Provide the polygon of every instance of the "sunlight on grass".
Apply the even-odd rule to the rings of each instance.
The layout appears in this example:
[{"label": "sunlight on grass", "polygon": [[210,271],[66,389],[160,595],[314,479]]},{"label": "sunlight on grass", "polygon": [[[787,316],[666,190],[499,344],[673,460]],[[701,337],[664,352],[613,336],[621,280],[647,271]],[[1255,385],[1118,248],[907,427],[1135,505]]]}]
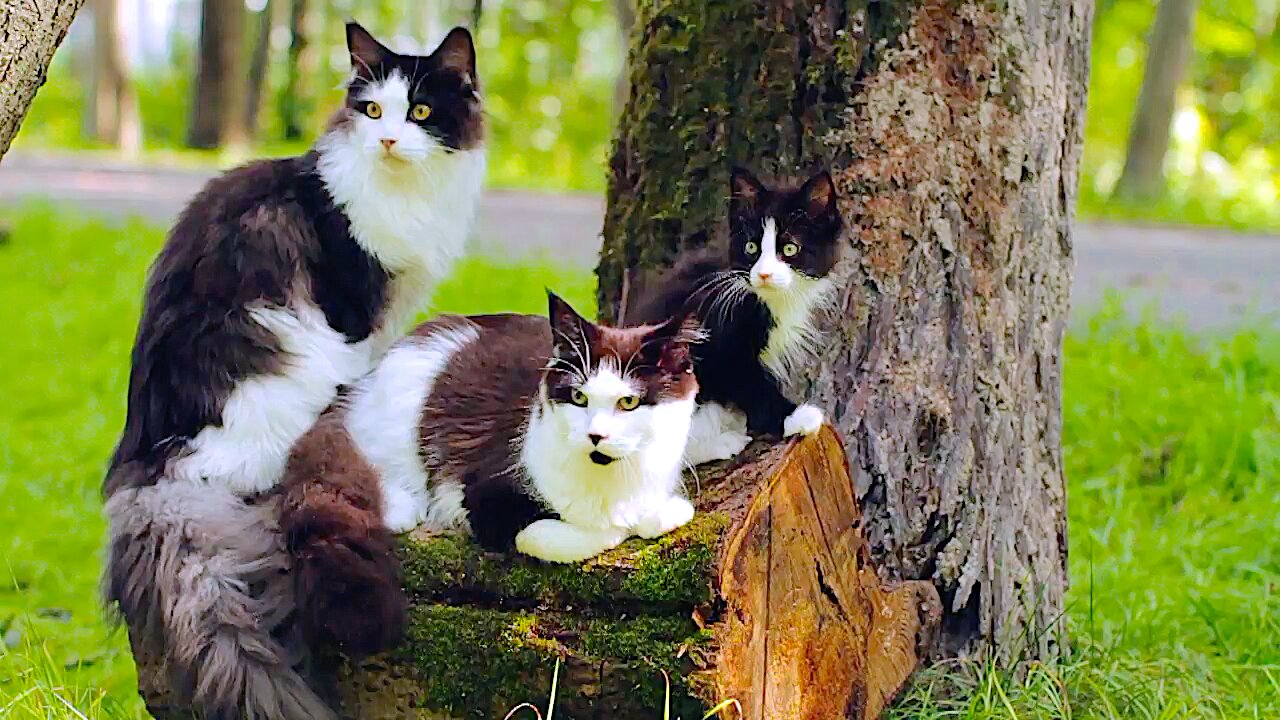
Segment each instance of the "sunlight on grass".
[{"label": "sunlight on grass", "polygon": [[[1223,339],[1198,338],[1167,326],[1123,320],[1114,306],[1067,339],[1065,360],[1064,457],[1070,488],[1070,656],[1053,666],[1034,666],[1017,676],[982,664],[948,663],[923,673],[892,711],[893,718],[1267,718],[1280,716],[1280,387],[1280,336],[1245,332]],[[145,268],[162,240],[162,232],[139,222],[93,221],[46,205],[3,214],[9,233],[0,237],[0,320],[6,336],[0,352],[0,527],[0,718],[145,718],[125,635],[109,629],[98,606],[97,585],[104,533],[98,487],[122,417],[128,362]],[[592,306],[594,279],[588,272],[470,259],[437,293],[432,308],[448,312],[545,311],[544,286],[557,290],[585,312]]]}]

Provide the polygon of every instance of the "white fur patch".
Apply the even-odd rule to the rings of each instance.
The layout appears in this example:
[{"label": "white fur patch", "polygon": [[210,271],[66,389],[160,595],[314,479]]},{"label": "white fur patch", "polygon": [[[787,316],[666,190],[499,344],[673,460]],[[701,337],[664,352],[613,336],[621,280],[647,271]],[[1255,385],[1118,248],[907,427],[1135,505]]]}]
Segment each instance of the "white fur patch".
[{"label": "white fur patch", "polygon": [[809,436],[816,434],[824,424],[824,414],[822,410],[810,404],[802,404],[784,420],[783,431],[784,437],[789,437],[798,434]]},{"label": "white fur patch", "polygon": [[693,467],[705,463],[733,458],[749,444],[751,439],[747,432],[747,420],[745,414],[738,410],[726,407],[718,403],[711,402],[698,405],[693,415],[690,433],[685,453],[685,461]]},{"label": "white fur patch", "polygon": [[167,472],[174,478],[222,484],[236,493],[251,494],[268,490],[280,480],[291,447],[332,401],[339,385],[352,382],[366,372],[372,360],[369,341],[349,345],[342,334],[330,328],[322,311],[307,304],[295,310],[281,307],[260,307],[251,309],[252,318],[277,337],[283,350],[284,369],[278,374],[253,377],[240,382],[226,399],[219,426],[206,426],[189,442],[187,451],[172,459]]},{"label": "white fur patch", "polygon": [[422,524],[434,531],[453,529],[465,525],[461,486],[456,482],[440,479],[432,487],[420,457],[419,429],[424,405],[436,379],[456,353],[478,338],[478,332],[473,326],[441,330],[425,338],[409,337],[393,346],[375,370],[360,382],[349,399],[345,421],[348,431],[363,455],[379,471],[384,499],[384,518],[391,530],[402,533]]},{"label": "white fur patch", "polygon": [[[383,82],[369,84],[361,99],[375,101],[382,105],[382,116],[376,120],[354,111],[348,127],[333,130],[317,142],[319,173],[334,200],[350,220],[353,237],[395,275],[391,291],[391,307],[375,341],[375,350],[387,347],[428,300],[428,291],[449,274],[454,263],[463,255],[473,224],[487,164],[484,149],[452,150],[406,117],[409,110],[407,81],[396,70]],[[383,147],[382,139],[396,140],[390,151]]]}]

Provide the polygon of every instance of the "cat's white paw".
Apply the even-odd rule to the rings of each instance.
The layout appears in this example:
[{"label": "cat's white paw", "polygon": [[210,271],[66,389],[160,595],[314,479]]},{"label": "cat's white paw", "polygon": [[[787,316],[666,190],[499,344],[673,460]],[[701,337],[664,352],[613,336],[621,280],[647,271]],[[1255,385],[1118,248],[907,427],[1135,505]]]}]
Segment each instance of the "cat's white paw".
[{"label": "cat's white paw", "polygon": [[750,444],[752,438],[744,432],[730,431],[724,431],[719,435],[701,446],[702,460],[698,464],[714,461],[731,459],[736,456]]},{"label": "cat's white paw", "polygon": [[624,532],[598,531],[576,527],[560,520],[544,519],[533,523],[517,534],[515,541],[516,549],[522,553],[547,562],[560,563],[577,563],[595,556],[621,543],[627,537]]},{"label": "cat's white paw", "polygon": [[678,496],[669,498],[657,506],[647,515],[641,518],[632,529],[635,534],[646,539],[653,539],[661,536],[686,524],[693,518],[695,511],[693,506],[687,499]]},{"label": "cat's white paw", "polygon": [[418,501],[411,495],[398,488],[388,486],[384,486],[384,521],[389,529],[394,533],[403,533],[415,529],[421,520]]},{"label": "cat's white paw", "polygon": [[807,436],[816,434],[824,424],[825,420],[823,411],[815,406],[808,404],[802,404],[783,421],[784,438],[799,434]]}]

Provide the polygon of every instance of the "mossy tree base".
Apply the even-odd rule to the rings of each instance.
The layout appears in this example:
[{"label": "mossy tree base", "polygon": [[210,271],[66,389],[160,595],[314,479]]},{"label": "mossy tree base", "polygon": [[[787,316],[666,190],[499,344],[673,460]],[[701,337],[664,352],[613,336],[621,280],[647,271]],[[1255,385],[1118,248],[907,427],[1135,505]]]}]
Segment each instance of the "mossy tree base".
[{"label": "mossy tree base", "polygon": [[[734,465],[702,470],[694,486],[700,513],[691,524],[655,542],[634,541],[579,566],[552,566],[521,558],[485,554],[464,537],[410,537],[404,542],[405,585],[414,599],[408,636],[397,651],[355,662],[338,658],[318,673],[317,686],[329,689],[345,715],[364,720],[502,719],[512,707],[528,701],[545,709],[558,659],[560,666],[555,718],[650,719],[661,717],[666,689],[664,673],[670,678],[671,717],[698,718],[721,699],[737,699],[747,719],[823,720],[876,717],[932,646],[941,614],[939,597],[930,582],[910,582],[884,589],[871,565],[843,447],[831,428],[815,438],[772,447],[759,443]],[[141,686],[150,707],[173,718],[164,682],[139,659]]]}]

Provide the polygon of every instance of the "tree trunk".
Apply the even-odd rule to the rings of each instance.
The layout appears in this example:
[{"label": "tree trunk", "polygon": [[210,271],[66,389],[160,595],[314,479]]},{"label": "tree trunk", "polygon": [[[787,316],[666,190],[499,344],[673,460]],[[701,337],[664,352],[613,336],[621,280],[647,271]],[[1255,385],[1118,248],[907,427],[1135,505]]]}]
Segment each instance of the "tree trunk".
[{"label": "tree trunk", "polygon": [[670,0],[641,4],[630,62],[632,94],[620,120],[611,169],[599,278],[600,313],[617,319],[628,297],[685,249],[723,243],[730,167],[735,164],[791,180],[825,166],[834,176],[846,225],[842,259],[834,272],[842,290],[816,359],[788,380],[790,394],[822,404],[847,442],[866,537],[883,580],[930,579],[944,600],[943,653],[995,652],[1002,660],[1058,654],[1066,577],[1066,503],[1061,448],[1061,353],[1072,268],[1072,230],[1088,69],[1090,0],[915,0],[911,2]]},{"label": "tree trunk", "polygon": [[93,0],[94,38],[92,133],[98,141],[117,148],[130,155],[136,154],[141,145],[141,128],[139,119],[137,98],[133,88],[128,58],[121,31],[120,0]]},{"label": "tree trunk", "polygon": [[1117,197],[1133,200],[1149,199],[1159,195],[1164,189],[1164,158],[1169,144],[1170,128],[1176,105],[1176,96],[1193,49],[1193,30],[1198,0],[1161,0],[1153,24],[1141,89],[1130,132],[1124,168],[1115,190]]},{"label": "tree trunk", "polygon": [[311,43],[311,36],[316,30],[317,18],[313,0],[291,0],[289,29],[291,38],[287,59],[285,87],[280,99],[280,115],[285,139],[293,141],[301,139],[306,135],[306,127],[311,115],[312,92],[308,79],[314,77],[317,71],[316,52]]},{"label": "tree trunk", "polygon": [[83,4],[83,0],[28,0],[24,2],[5,2],[0,11],[0,159],[7,152],[23,121],[39,87],[44,83],[49,65],[55,51],[64,39],[75,15]]},{"label": "tree trunk", "polygon": [[250,138],[257,139],[259,130],[258,123],[265,88],[269,85],[269,66],[272,32],[275,26],[275,13],[279,5],[275,0],[268,0],[258,15],[258,25],[255,37],[248,78],[249,85],[246,103],[245,128]]},{"label": "tree trunk", "polygon": [[243,145],[247,140],[244,108],[247,97],[246,70],[243,62],[244,0],[203,0],[197,74],[192,103],[192,118],[188,136],[188,145],[195,148],[215,148],[227,145]]},{"label": "tree trunk", "polygon": [[[334,699],[346,716],[367,720],[501,718],[520,702],[537,701],[545,707],[557,658],[562,662],[555,717],[629,719],[663,717],[663,671],[670,673],[673,717],[700,718],[721,699],[737,699],[747,720],[823,720],[876,718],[913,670],[934,639],[942,612],[939,597],[930,583],[911,582],[884,589],[869,561],[844,450],[834,432],[827,430],[817,437],[781,446],[755,445],[738,466],[703,469],[694,522],[654,542],[632,541],[582,565],[558,566],[487,554],[463,537],[408,538],[403,547],[406,588],[414,599],[407,642],[392,654],[355,663],[334,658],[317,687],[337,687]],[[140,689],[151,713],[162,720],[188,716],[153,659],[138,657]]]}]

